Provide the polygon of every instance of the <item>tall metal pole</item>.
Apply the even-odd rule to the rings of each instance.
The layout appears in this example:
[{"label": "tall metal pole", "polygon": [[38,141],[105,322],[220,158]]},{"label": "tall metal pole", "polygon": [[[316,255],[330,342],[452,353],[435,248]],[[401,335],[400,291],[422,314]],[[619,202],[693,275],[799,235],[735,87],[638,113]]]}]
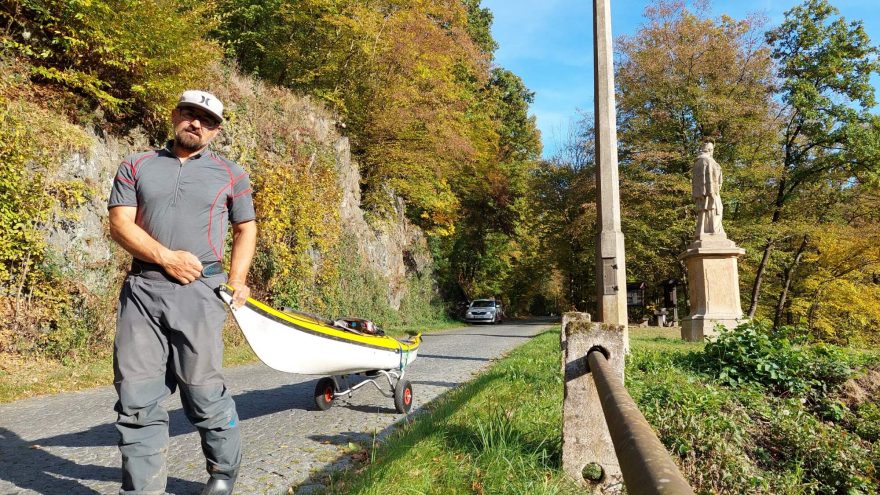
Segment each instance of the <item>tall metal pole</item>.
[{"label": "tall metal pole", "polygon": [[[594,69],[595,73],[595,140],[598,218],[600,228],[597,246],[597,287],[598,321],[620,325],[627,325],[626,286],[624,238],[621,228],[616,126],[614,73],[610,7],[610,0],[593,0]],[[628,342],[627,334],[624,341]]]}]

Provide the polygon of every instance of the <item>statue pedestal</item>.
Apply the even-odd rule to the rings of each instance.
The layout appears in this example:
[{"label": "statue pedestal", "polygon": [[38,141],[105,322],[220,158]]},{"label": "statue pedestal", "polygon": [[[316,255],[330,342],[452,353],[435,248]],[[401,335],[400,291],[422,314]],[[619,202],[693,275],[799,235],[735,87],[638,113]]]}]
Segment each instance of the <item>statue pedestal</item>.
[{"label": "statue pedestal", "polygon": [[706,236],[693,242],[686,251],[678,257],[686,263],[688,274],[688,285],[690,304],[690,315],[681,321],[681,336],[684,341],[701,341],[705,338],[717,335],[715,325],[719,323],[732,328],[741,322],[743,315],[741,307],[738,277],[738,257],[744,255],[746,251],[722,235],[716,236]]}]

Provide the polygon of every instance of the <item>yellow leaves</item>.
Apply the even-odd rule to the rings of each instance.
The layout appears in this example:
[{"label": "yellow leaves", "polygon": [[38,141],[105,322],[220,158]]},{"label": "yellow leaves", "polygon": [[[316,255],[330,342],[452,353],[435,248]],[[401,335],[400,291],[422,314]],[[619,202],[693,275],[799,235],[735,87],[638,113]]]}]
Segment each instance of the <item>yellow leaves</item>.
[{"label": "yellow leaves", "polygon": [[803,296],[793,298],[791,311],[825,339],[844,343],[854,341],[864,343],[877,342],[880,338],[880,287],[872,278],[880,269],[880,225],[866,224],[859,226],[827,224],[814,231],[810,248],[804,258],[806,275],[800,286]]},{"label": "yellow leaves", "polygon": [[[291,162],[260,160],[254,168],[253,178],[255,207],[260,224],[260,250],[272,260],[265,287],[271,291],[277,286],[306,288],[318,282],[326,282],[333,278],[333,256],[335,244],[339,238],[339,212],[340,192],[336,183],[332,162],[323,159],[318,165],[310,164],[308,157],[294,155]],[[321,259],[316,261],[315,255]]]},{"label": "yellow leaves", "polygon": [[53,281],[44,278],[32,268],[39,265],[44,258],[44,233],[38,229],[40,224],[46,221],[52,208],[62,200],[69,206],[76,206],[84,201],[89,189],[86,185],[68,182],[53,182],[50,178],[55,176],[57,169],[71,151],[83,151],[90,139],[80,130],[70,125],[61,117],[38,107],[29,101],[8,99],[0,95],[0,294],[7,292],[8,284],[14,285],[16,294],[25,294],[52,289]]},{"label": "yellow leaves", "polygon": [[169,0],[109,0],[89,2],[72,2],[65,0],[48,0],[39,9],[26,2],[13,13],[13,24],[30,34],[14,47],[14,52],[31,63],[30,73],[54,87],[72,90],[84,95],[89,107],[102,107],[111,118],[131,120],[154,131],[158,130],[167,117],[167,108],[184,88],[195,83],[202,84],[206,68],[222,56],[217,44],[205,36],[217,25],[213,2],[191,3],[182,8],[179,3]]}]

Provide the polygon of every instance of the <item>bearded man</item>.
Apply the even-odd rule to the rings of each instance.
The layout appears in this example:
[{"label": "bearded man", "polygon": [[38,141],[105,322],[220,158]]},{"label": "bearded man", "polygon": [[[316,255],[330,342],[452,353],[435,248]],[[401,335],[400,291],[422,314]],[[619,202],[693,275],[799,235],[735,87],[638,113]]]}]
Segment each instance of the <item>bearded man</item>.
[{"label": "bearded man", "polygon": [[[231,495],[241,460],[241,444],[235,404],[221,374],[223,347],[221,333],[227,313],[217,291],[224,283],[233,288],[233,307],[240,307],[251,293],[245,281],[255,250],[257,232],[249,176],[239,165],[213,152],[208,145],[220,133],[223,120],[223,103],[209,92],[185,90],[171,115],[175,137],[164,148],[128,156],[118,168],[108,204],[111,237],[133,257],[132,265],[120,291],[114,352],[114,383],[119,398],[115,406],[123,473],[120,495],[164,494],[166,488],[169,415],[160,403],[180,387],[182,404],[188,420],[199,430],[209,478],[202,495]],[[225,239],[230,222],[232,226],[232,243],[228,277],[223,268]]]}]

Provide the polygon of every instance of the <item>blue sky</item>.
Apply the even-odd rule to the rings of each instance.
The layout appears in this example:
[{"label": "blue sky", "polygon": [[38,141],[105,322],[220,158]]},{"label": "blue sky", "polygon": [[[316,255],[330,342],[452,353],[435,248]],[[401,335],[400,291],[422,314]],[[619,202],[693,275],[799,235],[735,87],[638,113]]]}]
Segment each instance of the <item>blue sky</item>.
[{"label": "blue sky", "polygon": [[[531,109],[542,132],[545,158],[555,153],[578,109],[592,110],[592,2],[588,0],[482,0],[482,5],[493,12],[494,18],[492,34],[500,46],[496,53],[496,63],[517,73],[536,95]],[[803,2],[795,0],[717,0],[711,3],[713,15],[727,14],[737,18],[743,18],[750,13],[759,12],[768,18],[768,28],[777,25],[783,20],[784,12]],[[829,0],[848,21],[861,19],[874,45],[880,45],[880,0]],[[643,9],[653,2],[642,0],[611,0],[611,11],[614,36],[635,33],[643,21]],[[880,94],[880,77],[874,76],[874,84]]]}]

